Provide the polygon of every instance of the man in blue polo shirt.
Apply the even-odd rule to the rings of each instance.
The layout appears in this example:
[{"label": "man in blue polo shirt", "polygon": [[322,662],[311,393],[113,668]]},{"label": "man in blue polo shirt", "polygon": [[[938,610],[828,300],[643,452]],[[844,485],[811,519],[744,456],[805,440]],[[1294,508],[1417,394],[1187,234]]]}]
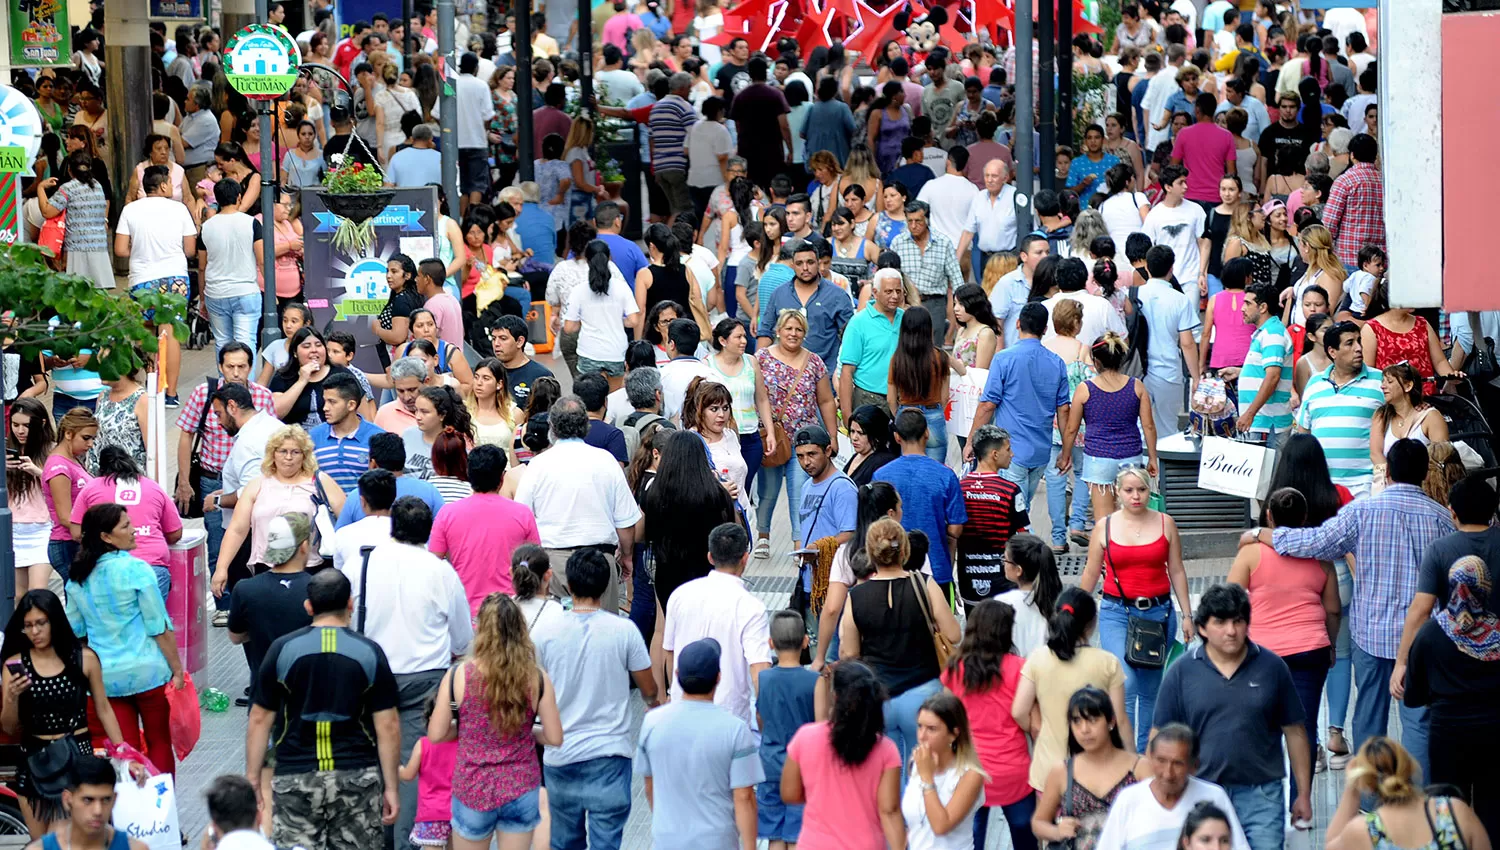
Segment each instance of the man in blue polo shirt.
[{"label": "man in blue polo shirt", "polygon": [[[401,435],[384,432],[372,435],[369,441],[369,468],[389,470],[396,478],[396,495],[398,499],[405,496],[413,496],[420,499],[428,505],[435,519],[446,502],[435,486],[426,481],[403,474],[406,458],[406,451]],[[365,518],[365,514],[359,498],[347,498],[335,526],[337,530]]]},{"label": "man in blue polo shirt", "polygon": [[1181,722],[1193,729],[1201,743],[1197,778],[1220,785],[1229,796],[1251,850],[1281,850],[1284,845],[1285,800],[1282,786],[1284,775],[1281,740],[1284,736],[1297,792],[1291,811],[1293,822],[1310,822],[1312,765],[1304,708],[1287,665],[1279,656],[1247,640],[1251,609],[1248,591],[1236,584],[1219,584],[1205,591],[1193,619],[1203,641],[1191,648],[1184,659],[1167,669],[1156,701],[1153,728]]},{"label": "man in blue polo shirt", "polygon": [[333,478],[346,493],[354,491],[360,475],[369,470],[370,442],[375,435],[384,433],[383,429],[365,420],[356,412],[364,394],[352,376],[346,374],[333,374],[322,385],[324,422],[308,432],[314,446],[319,470]]},{"label": "man in blue polo shirt", "polygon": [[1039,302],[1031,302],[1022,307],[1018,320],[1018,341],[995,354],[965,449],[965,460],[973,457],[974,434],[982,425],[994,424],[1006,430],[1011,436],[1013,459],[1010,466],[999,471],[1002,476],[1020,486],[1023,500],[1016,508],[1027,511],[1050,459],[1053,416],[1066,421],[1071,400],[1065,364],[1060,357],[1043,347],[1040,341],[1048,322],[1047,308]]},{"label": "man in blue polo shirt", "polygon": [[633,290],[638,272],[649,265],[647,258],[636,243],[621,236],[623,221],[619,207],[612,202],[603,202],[596,207],[595,218],[598,238],[609,246],[611,260],[620,271],[626,282]]},{"label": "man in blue polo shirt", "polygon": [[902,511],[901,524],[908,532],[921,530],[929,539],[929,559],[933,576],[949,598],[953,576],[951,551],[968,518],[959,479],[949,467],[925,455],[929,427],[924,414],[919,408],[905,408],[896,416],[894,429],[902,455],[874,472],[872,481],[884,481],[893,485],[901,498]]},{"label": "man in blue polo shirt", "polygon": [[894,269],[883,269],[876,272],[872,283],[873,295],[868,306],[850,319],[841,344],[838,368],[837,395],[844,423],[850,422],[854,411],[867,404],[885,407],[889,366],[897,344],[905,297],[905,288],[901,273]]}]

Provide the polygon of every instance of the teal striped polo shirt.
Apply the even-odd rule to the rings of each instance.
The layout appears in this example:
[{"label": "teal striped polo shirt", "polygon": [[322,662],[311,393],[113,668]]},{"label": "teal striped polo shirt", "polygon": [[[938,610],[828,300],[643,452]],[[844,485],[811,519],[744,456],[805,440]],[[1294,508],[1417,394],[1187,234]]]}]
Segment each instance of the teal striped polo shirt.
[{"label": "teal striped polo shirt", "polygon": [[1333,366],[1313,377],[1305,387],[1302,401],[1296,416],[1296,424],[1311,433],[1323,447],[1333,481],[1353,489],[1362,489],[1371,481],[1373,468],[1370,455],[1370,437],[1373,415],[1385,402],[1381,387],[1382,373],[1364,365],[1360,374],[1341,386],[1333,382]]},{"label": "teal striped polo shirt", "polygon": [[1288,430],[1293,422],[1290,406],[1293,369],[1290,338],[1282,319],[1273,316],[1254,332],[1238,382],[1238,403],[1242,411],[1252,403],[1262,388],[1268,367],[1281,367],[1276,386],[1267,402],[1256,412],[1250,429],[1252,433],[1264,434]]}]

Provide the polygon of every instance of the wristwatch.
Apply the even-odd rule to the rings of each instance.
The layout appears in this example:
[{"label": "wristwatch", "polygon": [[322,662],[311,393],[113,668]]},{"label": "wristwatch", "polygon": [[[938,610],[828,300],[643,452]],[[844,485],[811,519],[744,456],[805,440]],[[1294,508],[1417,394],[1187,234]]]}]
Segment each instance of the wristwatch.
[{"label": "wristwatch", "polygon": [[937,790],[935,784],[930,782],[920,782],[919,784],[920,790],[924,793],[931,791],[935,792]]}]

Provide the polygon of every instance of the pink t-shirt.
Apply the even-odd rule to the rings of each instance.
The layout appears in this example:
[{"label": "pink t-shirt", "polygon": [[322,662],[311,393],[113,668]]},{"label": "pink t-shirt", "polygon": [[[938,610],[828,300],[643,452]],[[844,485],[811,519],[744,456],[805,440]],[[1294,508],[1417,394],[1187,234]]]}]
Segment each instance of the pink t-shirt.
[{"label": "pink t-shirt", "polygon": [[607,19],[603,27],[602,38],[604,43],[613,44],[625,52],[629,47],[626,36],[627,31],[631,31],[643,28],[644,24],[638,16],[633,13],[626,13],[622,14],[616,14]]},{"label": "pink t-shirt", "polygon": [[1008,653],[1001,659],[1000,676],[983,692],[967,693],[963,685],[962,666],[956,674],[945,670],[940,677],[943,685],[960,698],[968,714],[976,751],[981,764],[990,779],[984,790],[986,805],[1008,805],[1024,798],[1033,790],[1029,784],[1030,756],[1025,735],[1010,713],[1025,660],[1014,653]]},{"label": "pink t-shirt", "polygon": [[436,293],[426,301],[424,306],[433,313],[439,339],[461,348],[464,341],[464,330],[461,305],[459,301],[446,291],[441,291]]},{"label": "pink t-shirt", "polygon": [[1220,202],[1218,187],[1221,179],[1226,173],[1234,173],[1237,158],[1234,137],[1226,130],[1211,123],[1195,123],[1179,132],[1173,147],[1173,159],[1180,159],[1188,170],[1186,199],[1196,201],[1210,201],[1216,204]]},{"label": "pink t-shirt", "polygon": [[885,850],[886,842],[880,823],[877,799],[879,784],[884,771],[901,766],[899,752],[893,741],[881,735],[862,765],[852,768],[842,763],[832,748],[829,723],[820,722],[802,726],[788,745],[787,755],[798,762],[806,799],[802,829],[798,842],[799,850]]},{"label": "pink t-shirt", "polygon": [[[535,517],[527,507],[495,493],[475,493],[470,496],[447,504],[437,517],[430,536],[429,549],[435,553],[444,553],[462,581],[473,615],[477,615],[480,605],[489,594],[495,592],[511,594],[513,590],[510,566],[512,553],[516,547],[526,543],[541,543]],[[554,565],[554,569],[561,570],[562,565]]]},{"label": "pink t-shirt", "polygon": [[117,482],[114,478],[100,477],[90,480],[75,497],[70,522],[80,523],[87,510],[95,505],[117,503],[125,506],[137,533],[136,548],[131,553],[152,566],[169,566],[169,547],[165,535],[182,530],[183,524],[175,503],[161,486],[146,477],[134,482]]},{"label": "pink t-shirt", "polygon": [[57,455],[50,455],[43,469],[43,487],[48,511],[53,524],[50,539],[56,541],[67,541],[72,540],[67,518],[58,518],[50,487],[51,479],[60,475],[66,476],[70,483],[71,498],[76,505],[80,491],[92,478],[83,467],[73,459]]}]

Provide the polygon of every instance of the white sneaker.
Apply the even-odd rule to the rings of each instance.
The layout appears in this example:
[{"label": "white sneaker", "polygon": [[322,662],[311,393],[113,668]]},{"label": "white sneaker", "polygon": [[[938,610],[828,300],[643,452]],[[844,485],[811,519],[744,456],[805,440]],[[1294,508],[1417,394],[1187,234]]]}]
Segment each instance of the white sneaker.
[{"label": "white sneaker", "polygon": [[212,618],[212,625],[215,627],[227,627],[229,615],[227,611],[215,611]]}]

